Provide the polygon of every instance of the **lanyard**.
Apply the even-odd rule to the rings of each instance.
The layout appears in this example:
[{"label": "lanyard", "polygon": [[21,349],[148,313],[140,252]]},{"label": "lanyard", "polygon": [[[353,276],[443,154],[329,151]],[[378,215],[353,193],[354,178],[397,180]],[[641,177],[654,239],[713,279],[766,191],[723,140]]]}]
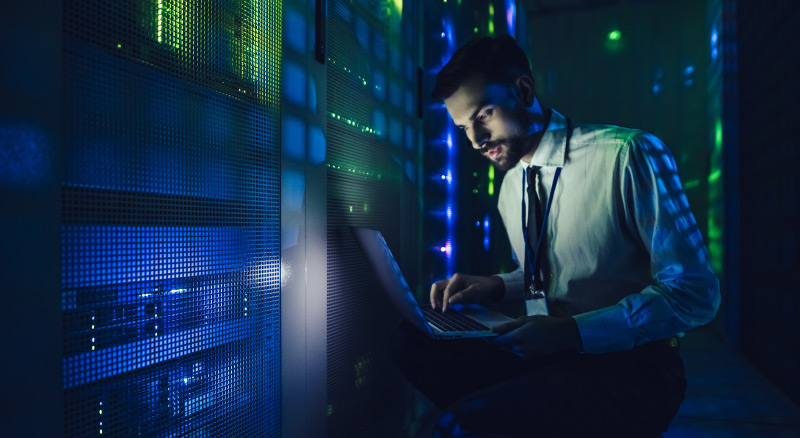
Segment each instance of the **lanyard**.
[{"label": "lanyard", "polygon": [[[531,258],[531,250],[528,243],[528,236],[526,223],[528,210],[527,210],[524,196],[527,170],[524,169],[522,175],[522,224],[526,255],[526,259],[533,282],[529,292],[537,292],[543,289],[543,284],[538,277],[539,256],[541,251],[542,240],[545,233],[547,221],[554,195],[555,190],[562,168],[557,166],[549,194],[548,201],[541,220],[541,226],[536,245],[535,252]],[[568,151],[571,134],[570,121],[567,118],[567,128],[566,147]]]}]

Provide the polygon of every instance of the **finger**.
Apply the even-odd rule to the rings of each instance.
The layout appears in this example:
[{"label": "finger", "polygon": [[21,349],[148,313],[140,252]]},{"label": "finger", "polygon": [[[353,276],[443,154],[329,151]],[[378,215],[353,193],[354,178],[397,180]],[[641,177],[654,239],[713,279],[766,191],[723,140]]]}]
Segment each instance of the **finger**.
[{"label": "finger", "polygon": [[439,297],[446,284],[448,280],[441,280],[443,281],[436,282],[431,285],[430,296],[430,302],[432,309],[436,309],[439,303]]},{"label": "finger", "polygon": [[469,286],[463,290],[452,295],[448,300],[448,304],[455,304],[463,302],[471,302],[473,298],[477,292],[477,286],[473,284]]},{"label": "finger", "polygon": [[447,310],[449,298],[460,290],[457,290],[462,286],[461,275],[457,273],[451,277],[449,282],[444,290],[442,298],[442,310],[443,312]]},{"label": "finger", "polygon": [[438,295],[437,289],[438,290],[437,284],[438,286],[439,282],[438,281],[435,283],[431,284],[431,290],[428,298],[431,302],[431,308],[434,309],[436,308],[436,295]]},{"label": "finger", "polygon": [[492,333],[497,333],[503,335],[524,325],[527,321],[527,317],[522,317],[511,321],[491,328]]}]

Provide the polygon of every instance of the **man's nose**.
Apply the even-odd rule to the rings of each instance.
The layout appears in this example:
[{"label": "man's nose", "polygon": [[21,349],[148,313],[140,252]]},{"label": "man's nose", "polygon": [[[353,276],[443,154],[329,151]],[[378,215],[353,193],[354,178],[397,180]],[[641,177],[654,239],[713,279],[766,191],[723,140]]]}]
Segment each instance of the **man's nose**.
[{"label": "man's nose", "polygon": [[485,143],[487,143],[490,139],[491,135],[489,131],[481,127],[476,124],[473,129],[473,147],[476,149],[481,149]]}]

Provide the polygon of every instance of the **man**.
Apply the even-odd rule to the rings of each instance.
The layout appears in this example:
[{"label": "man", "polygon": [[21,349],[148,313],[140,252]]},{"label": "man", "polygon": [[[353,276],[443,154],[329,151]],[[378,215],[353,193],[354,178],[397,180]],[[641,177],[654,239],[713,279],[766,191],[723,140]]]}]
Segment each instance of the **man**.
[{"label": "man", "polygon": [[394,358],[407,379],[444,410],[436,429],[441,436],[658,436],[666,430],[684,397],[686,382],[675,335],[712,320],[719,305],[719,283],[709,264],[707,252],[679,182],[672,153],[655,137],[645,132],[611,126],[575,124],[554,110],[544,110],[537,98],[528,59],[510,36],[476,38],[458,50],[437,76],[433,98],[442,99],[455,124],[464,131],[473,148],[507,172],[497,202],[519,268],[512,273],[483,277],[459,274],[431,285],[430,305],[445,312],[451,303],[525,302],[526,316],[494,329],[500,335],[489,340],[432,341],[406,324],[393,339]]}]

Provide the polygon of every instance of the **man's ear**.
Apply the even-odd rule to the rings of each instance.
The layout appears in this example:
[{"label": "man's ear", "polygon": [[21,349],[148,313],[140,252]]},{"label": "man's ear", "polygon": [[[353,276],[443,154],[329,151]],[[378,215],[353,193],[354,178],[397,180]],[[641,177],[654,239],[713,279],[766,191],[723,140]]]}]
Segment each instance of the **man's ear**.
[{"label": "man's ear", "polygon": [[535,85],[533,79],[526,75],[524,75],[517,78],[514,83],[515,89],[523,104],[526,107],[533,105],[535,96]]}]

